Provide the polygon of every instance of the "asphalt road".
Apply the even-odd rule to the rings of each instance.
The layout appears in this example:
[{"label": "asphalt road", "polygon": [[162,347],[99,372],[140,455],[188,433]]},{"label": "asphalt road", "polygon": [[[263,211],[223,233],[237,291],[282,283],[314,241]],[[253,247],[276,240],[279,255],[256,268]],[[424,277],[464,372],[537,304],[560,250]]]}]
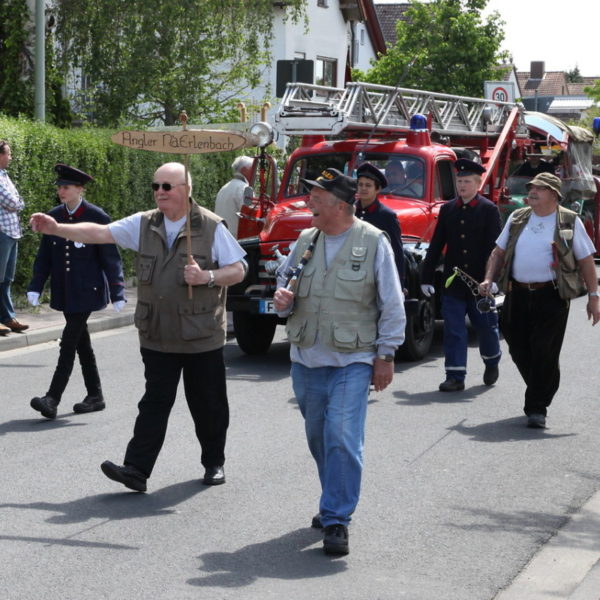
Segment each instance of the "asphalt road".
[{"label": "asphalt road", "polygon": [[[550,410],[547,431],[526,429],[522,412],[523,384],[507,354],[502,358],[500,382],[490,389],[481,384],[483,370],[474,345],[470,348],[467,390],[453,395],[435,391],[444,374],[439,335],[433,355],[421,364],[398,363],[392,388],[370,397],[362,497],[350,530],[351,554],[334,560],[322,554],[320,533],[308,526],[318,506],[318,483],[289,381],[288,347],[278,330],[277,341],[265,357],[245,357],[233,341],[226,348],[231,416],[225,486],[203,487],[199,451],[183,396],[177,398],[165,444],[145,495],[131,492],[104,477],[98,466],[105,459],[121,462],[144,386],[136,333],[132,327],[94,334],[93,340],[102,374],[107,410],[91,415],[74,415],[70,407],[85,395],[78,366],[54,422],[44,420],[28,406],[30,398],[46,391],[57,357],[56,342],[2,353],[0,360],[1,395],[0,546],[0,597],[7,600],[197,598],[209,600],[323,599],[348,600],[491,600],[510,584],[537,553],[600,487],[598,380],[596,364],[599,331],[586,323],[583,300],[574,301],[563,352],[561,389]],[[596,543],[598,529],[574,532],[570,544],[584,550]],[[550,592],[547,598],[569,597]]]}]

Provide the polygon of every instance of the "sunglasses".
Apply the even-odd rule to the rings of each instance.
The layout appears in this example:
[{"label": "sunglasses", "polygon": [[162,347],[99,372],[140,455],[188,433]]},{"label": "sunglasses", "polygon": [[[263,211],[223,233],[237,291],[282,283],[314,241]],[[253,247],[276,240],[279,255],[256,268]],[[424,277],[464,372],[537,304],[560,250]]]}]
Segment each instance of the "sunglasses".
[{"label": "sunglasses", "polygon": [[150,185],[154,191],[157,191],[162,187],[163,190],[168,192],[169,191],[174,187],[180,186],[186,184],[180,183],[181,184],[159,183],[154,182]]}]

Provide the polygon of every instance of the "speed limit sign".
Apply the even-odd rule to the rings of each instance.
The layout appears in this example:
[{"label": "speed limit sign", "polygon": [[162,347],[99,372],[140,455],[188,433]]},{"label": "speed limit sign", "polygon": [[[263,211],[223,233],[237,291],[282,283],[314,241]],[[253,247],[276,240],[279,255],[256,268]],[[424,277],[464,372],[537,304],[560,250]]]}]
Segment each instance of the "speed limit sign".
[{"label": "speed limit sign", "polygon": [[503,87],[496,87],[492,92],[492,100],[499,102],[509,102],[509,95],[507,90]]}]

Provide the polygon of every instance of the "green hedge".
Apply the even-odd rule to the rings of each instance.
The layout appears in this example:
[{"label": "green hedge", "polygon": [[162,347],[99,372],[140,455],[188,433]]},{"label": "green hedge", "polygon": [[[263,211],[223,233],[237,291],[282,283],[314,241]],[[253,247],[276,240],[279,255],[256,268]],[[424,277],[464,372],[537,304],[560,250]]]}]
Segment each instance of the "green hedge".
[{"label": "green hedge", "polygon": [[[154,206],[150,183],[154,170],[163,162],[183,160],[181,156],[133,150],[112,143],[110,137],[115,131],[86,128],[65,130],[31,120],[6,118],[0,115],[0,138],[8,141],[14,158],[7,169],[27,206],[21,215],[24,236],[20,242],[13,296],[23,293],[29,282],[40,236],[32,232],[28,225],[29,217],[33,212],[48,212],[56,203],[55,173],[53,168],[56,163],[65,163],[83,170],[93,176],[95,181],[86,186],[86,199],[102,208],[115,220],[141,210],[146,210]],[[212,209],[217,191],[231,176],[230,165],[237,153],[217,153],[190,156],[189,168],[193,179],[193,195],[198,203]],[[126,277],[133,276],[133,252],[122,251]]]}]

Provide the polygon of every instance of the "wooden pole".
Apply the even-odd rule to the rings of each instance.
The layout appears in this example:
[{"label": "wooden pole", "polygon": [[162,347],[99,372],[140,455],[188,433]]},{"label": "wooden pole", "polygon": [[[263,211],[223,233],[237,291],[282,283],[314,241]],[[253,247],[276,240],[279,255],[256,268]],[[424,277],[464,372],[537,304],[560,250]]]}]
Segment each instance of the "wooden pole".
[{"label": "wooden pole", "polygon": [[[191,193],[188,176],[189,170],[189,154],[185,154],[184,161],[184,178],[187,202],[186,217],[186,242],[187,264],[193,264],[191,233]],[[186,111],[182,110],[179,116],[179,119],[182,124],[183,131],[187,131],[187,125],[188,117]],[[193,289],[191,284],[188,284],[188,299],[193,299]]]}]

